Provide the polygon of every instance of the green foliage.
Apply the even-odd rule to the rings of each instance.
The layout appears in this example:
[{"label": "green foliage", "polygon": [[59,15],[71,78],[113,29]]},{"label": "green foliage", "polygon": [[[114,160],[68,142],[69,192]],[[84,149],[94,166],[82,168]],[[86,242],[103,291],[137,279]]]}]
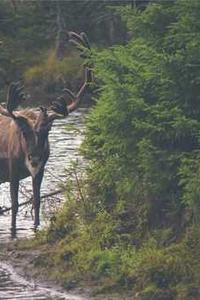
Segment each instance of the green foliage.
[{"label": "green foliage", "polygon": [[[68,42],[67,31],[86,32],[93,43],[102,44],[111,44],[125,40],[125,30],[118,16],[108,9],[108,0],[96,2],[92,0],[71,1],[12,1],[2,0],[0,3],[0,19],[1,23],[0,34],[0,78],[1,98],[5,99],[7,84],[12,81],[23,80],[28,81],[28,88],[33,96],[33,100],[37,99],[41,102],[47,101],[50,98],[55,97],[55,92],[57,89],[62,90],[63,86],[59,81],[66,83],[70,88],[77,85],[79,77],[74,75],[77,65],[80,61],[77,54],[72,54],[72,49]],[[124,4],[130,1],[123,1],[118,3],[109,1],[110,6]]]},{"label": "green foliage", "polygon": [[38,82],[42,80],[45,82],[46,81],[52,82],[59,81],[59,79],[63,79],[64,80],[69,81],[70,75],[72,76],[72,74],[77,74],[80,69],[80,60],[78,55],[74,54],[68,54],[66,58],[65,58],[61,61],[57,60],[56,56],[55,51],[50,51],[52,52],[49,52],[48,56],[45,62],[44,62],[40,65],[29,68],[24,74],[25,80],[28,84],[31,81],[37,80]]},{"label": "green foliage", "polygon": [[200,213],[200,200],[199,202],[200,196],[199,182],[200,178],[200,165],[199,154],[197,153],[184,158],[181,165],[180,172],[180,185],[182,186],[183,190],[183,194],[182,199],[186,206],[192,209],[192,216],[194,221],[199,223]]},{"label": "green foliage", "polygon": [[[106,210],[114,210],[119,208],[119,201],[123,202],[122,208],[129,211],[132,206],[133,223],[135,227],[143,215],[138,218],[138,208],[146,204],[146,220],[142,229],[146,233],[146,224],[148,224],[148,229],[166,226],[165,224],[177,222],[183,206],[187,205],[195,212],[198,200],[191,200],[192,192],[198,195],[198,177],[193,178],[193,186],[189,188],[192,179],[188,181],[190,176],[184,166],[189,154],[198,149],[199,131],[199,100],[198,85],[199,72],[197,67],[199,59],[199,50],[197,37],[199,20],[195,12],[199,5],[199,1],[178,1],[174,4],[170,3],[149,5],[144,11],[131,11],[127,8],[120,11],[128,23],[129,29],[133,31],[134,39],[126,46],[119,46],[97,53],[94,59],[96,75],[102,86],[96,107],[92,111],[88,120],[84,152],[92,161],[92,166],[89,173],[91,179],[90,190],[92,197],[102,204]],[[197,156],[191,156],[195,165]],[[192,172],[197,172],[191,166]],[[182,45],[178,42],[181,37]],[[185,17],[184,11],[188,11]]]},{"label": "green foliage", "polygon": [[120,45],[101,50],[93,51],[91,62],[94,66],[95,75],[99,86],[96,102],[87,119],[85,141],[81,150],[89,161],[85,178],[76,186],[79,196],[72,191],[62,211],[51,225],[45,234],[48,243],[54,245],[51,261],[54,267],[60,266],[60,275],[65,282],[84,279],[96,281],[108,289],[118,286],[131,290],[141,299],[199,299],[200,272],[199,255],[199,192],[199,133],[200,129],[199,116],[200,111],[199,86],[199,33],[200,21],[197,12],[200,8],[200,1],[176,0],[150,4],[143,10],[127,8],[117,9],[127,23],[134,37],[124,46]]},{"label": "green foliage", "polygon": [[80,59],[79,54],[75,52],[68,52],[62,60],[58,60],[55,50],[50,50],[45,56],[45,58],[41,58],[40,63],[34,65],[26,69],[24,73],[24,80],[26,87],[28,87],[33,100],[37,99],[38,102],[45,101],[45,99],[54,99],[59,94],[61,94],[62,90],[65,86],[76,89],[77,82],[81,81],[82,73],[82,59]]}]

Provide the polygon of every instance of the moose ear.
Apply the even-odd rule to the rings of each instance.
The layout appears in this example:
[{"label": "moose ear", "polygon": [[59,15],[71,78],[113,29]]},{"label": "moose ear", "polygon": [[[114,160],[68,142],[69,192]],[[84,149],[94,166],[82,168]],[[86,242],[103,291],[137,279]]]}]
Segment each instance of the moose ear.
[{"label": "moose ear", "polygon": [[41,127],[43,127],[46,122],[47,118],[47,110],[46,108],[41,106],[40,109],[40,111],[36,120],[34,128],[37,131],[39,131]]},{"label": "moose ear", "polygon": [[34,130],[41,135],[45,136],[47,135],[49,130],[51,129],[49,127],[48,129],[49,123],[49,121],[47,112],[47,108],[43,107],[40,107],[40,111],[37,118],[34,126]]}]

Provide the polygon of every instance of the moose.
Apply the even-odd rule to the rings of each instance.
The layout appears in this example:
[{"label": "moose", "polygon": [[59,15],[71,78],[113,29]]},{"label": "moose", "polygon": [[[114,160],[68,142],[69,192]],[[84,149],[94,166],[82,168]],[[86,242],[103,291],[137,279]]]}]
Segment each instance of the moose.
[{"label": "moose", "polygon": [[[0,110],[0,184],[6,182],[10,182],[10,191],[12,212],[11,225],[12,236],[16,234],[16,218],[18,210],[18,199],[19,181],[29,176],[32,177],[33,198],[34,218],[34,227],[36,230],[40,222],[40,189],[44,172],[44,168],[50,154],[50,148],[48,139],[48,135],[54,120],[66,117],[77,108],[89,82],[91,81],[91,69],[85,66],[85,76],[84,81],[76,95],[66,87],[63,91],[64,93],[54,101],[50,107],[40,107],[39,112],[31,109],[26,109],[18,111],[14,110],[25,100],[25,95],[23,91],[23,86],[19,83],[11,83],[8,90],[6,108],[1,105]],[[87,38],[84,33],[78,34],[70,31],[69,37],[82,51],[89,46]],[[67,95],[72,99],[68,105],[65,96]]]}]

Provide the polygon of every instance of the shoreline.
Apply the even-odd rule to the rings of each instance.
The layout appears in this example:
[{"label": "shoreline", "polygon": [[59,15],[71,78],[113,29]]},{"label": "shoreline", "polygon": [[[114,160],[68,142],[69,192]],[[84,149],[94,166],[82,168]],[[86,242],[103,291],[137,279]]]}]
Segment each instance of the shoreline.
[{"label": "shoreline", "polygon": [[[0,267],[3,265],[8,267],[4,269],[6,269],[12,274],[14,278],[20,278],[28,283],[26,285],[31,285],[44,290],[48,290],[55,294],[62,296],[66,295],[66,299],[73,296],[75,300],[134,300],[133,295],[123,294],[113,291],[110,295],[105,293],[94,294],[95,287],[87,287],[73,287],[69,289],[64,288],[59,281],[53,280],[49,278],[45,272],[44,268],[38,267],[35,262],[43,250],[39,249],[19,249],[17,245],[18,241],[12,241],[0,245]],[[24,240],[20,240],[20,244],[21,242]]]},{"label": "shoreline", "polygon": [[31,249],[29,250],[22,250],[17,248],[15,240],[12,242],[8,242],[4,244],[0,245],[0,267],[4,267],[11,275],[14,281],[23,282],[23,281],[29,286],[35,287],[41,290],[48,291],[52,294],[59,296],[59,293],[63,298],[65,294],[67,300],[71,296],[76,300],[88,300],[92,299],[89,293],[86,289],[78,288],[67,290],[58,282],[47,277],[43,272],[39,272],[39,268],[35,266],[35,261],[41,252],[40,250]]}]

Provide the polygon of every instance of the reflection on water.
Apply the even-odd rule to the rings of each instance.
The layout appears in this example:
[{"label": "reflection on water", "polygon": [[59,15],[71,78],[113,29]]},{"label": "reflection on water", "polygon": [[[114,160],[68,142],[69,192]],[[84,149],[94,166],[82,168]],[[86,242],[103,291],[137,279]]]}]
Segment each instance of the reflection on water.
[{"label": "reflection on water", "polygon": [[[46,166],[41,190],[41,194],[49,193],[57,188],[58,182],[64,178],[65,171],[72,161],[81,160],[78,151],[80,145],[82,141],[82,137],[81,133],[83,129],[83,122],[85,111],[84,109],[79,109],[78,111],[72,114],[66,119],[56,121],[49,135],[51,154],[48,162]],[[27,282],[17,276],[10,267],[0,262],[0,300],[10,299],[11,300],[19,299],[28,300],[32,299],[37,300],[57,299],[80,300],[84,298],[67,295],[55,294],[53,290],[39,287],[35,287],[35,285]],[[21,208],[17,216],[17,238],[29,237],[34,234],[33,227],[33,221],[30,208],[30,206]],[[10,227],[11,217],[9,213],[2,216],[0,214],[0,243],[7,242],[10,238]],[[23,202],[30,198],[32,194],[31,178],[25,178],[21,183],[21,190],[19,203]],[[0,185],[0,206],[10,207],[9,183]],[[66,128],[66,124],[72,124],[76,127],[67,132]],[[42,210],[46,210],[49,204],[44,202],[42,205]],[[45,218],[41,216],[41,227],[45,226]],[[59,199],[61,199],[62,195],[59,195]]]}]

